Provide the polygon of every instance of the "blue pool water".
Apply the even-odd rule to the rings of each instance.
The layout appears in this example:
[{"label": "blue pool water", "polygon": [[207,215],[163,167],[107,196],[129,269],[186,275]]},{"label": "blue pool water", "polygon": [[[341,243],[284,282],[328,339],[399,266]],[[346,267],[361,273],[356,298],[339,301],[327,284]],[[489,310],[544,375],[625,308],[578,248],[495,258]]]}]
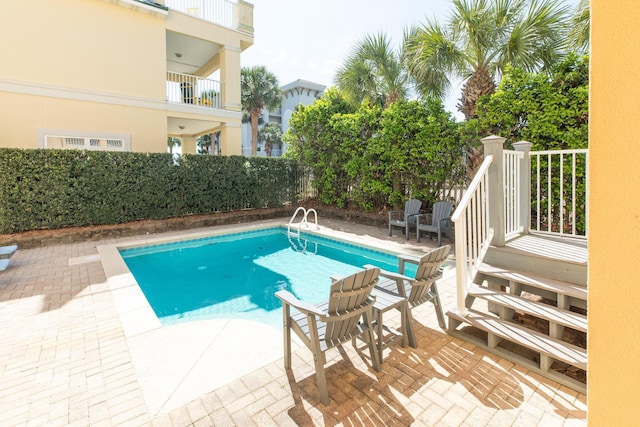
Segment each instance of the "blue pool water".
[{"label": "blue pool water", "polygon": [[[366,264],[372,264],[389,271],[397,271],[397,258],[393,255],[313,235],[302,233],[300,239],[288,236],[286,228],[276,227],[267,229],[217,236],[194,240],[122,250],[120,252],[162,325],[168,325],[191,320],[225,318],[249,319],[275,326],[281,325],[281,303],[273,294],[280,289],[286,289],[300,299],[310,303],[318,303],[328,299],[331,275],[347,275],[359,270]],[[407,274],[414,274],[412,268],[409,264]]]}]

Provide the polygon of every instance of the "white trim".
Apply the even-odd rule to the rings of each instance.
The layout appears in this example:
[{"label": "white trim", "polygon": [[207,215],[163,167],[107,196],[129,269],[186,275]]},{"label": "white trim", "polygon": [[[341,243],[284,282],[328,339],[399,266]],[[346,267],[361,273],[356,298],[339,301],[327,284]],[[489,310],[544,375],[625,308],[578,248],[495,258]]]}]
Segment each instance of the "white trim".
[{"label": "white trim", "polygon": [[155,16],[163,16],[164,18],[168,17],[168,10],[166,10],[136,1],[132,0],[103,0],[109,3],[115,3],[116,5],[137,11]]},{"label": "white trim", "polygon": [[5,92],[37,96],[90,102],[138,108],[144,108],[164,111],[168,113],[175,112],[194,114],[211,117],[230,119],[241,119],[241,112],[223,109],[203,108],[196,105],[169,103],[164,100],[155,100],[147,98],[140,98],[106,93],[73,88],[63,87],[0,79],[0,92]]}]

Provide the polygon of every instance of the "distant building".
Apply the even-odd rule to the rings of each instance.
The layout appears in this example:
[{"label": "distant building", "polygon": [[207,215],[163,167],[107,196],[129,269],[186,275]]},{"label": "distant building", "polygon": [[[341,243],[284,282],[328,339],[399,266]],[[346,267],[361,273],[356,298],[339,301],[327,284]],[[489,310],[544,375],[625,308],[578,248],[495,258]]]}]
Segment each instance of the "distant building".
[{"label": "distant building", "polygon": [[[283,94],[282,104],[280,109],[272,112],[265,109],[262,114],[262,123],[260,126],[272,122],[281,124],[283,134],[289,129],[289,120],[297,105],[311,105],[324,94],[326,87],[320,84],[314,83],[300,79],[281,87]],[[251,156],[251,128],[250,123],[243,123],[242,128],[242,139],[243,155],[247,156]],[[287,147],[274,147],[272,151],[272,156],[279,157],[285,152]],[[266,156],[263,145],[258,143],[258,149],[257,156]]]}]

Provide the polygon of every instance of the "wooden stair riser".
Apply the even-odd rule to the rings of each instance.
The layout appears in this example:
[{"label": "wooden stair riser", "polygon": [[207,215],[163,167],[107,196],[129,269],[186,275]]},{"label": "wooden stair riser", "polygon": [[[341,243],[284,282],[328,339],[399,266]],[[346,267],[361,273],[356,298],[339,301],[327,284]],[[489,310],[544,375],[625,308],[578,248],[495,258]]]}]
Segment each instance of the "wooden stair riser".
[{"label": "wooden stair riser", "polygon": [[520,312],[548,321],[550,325],[550,335],[555,338],[561,338],[565,326],[583,332],[587,332],[587,320],[586,316],[558,307],[543,303],[526,299],[519,296],[502,292],[485,287],[474,286],[469,289],[469,294],[471,298],[479,298],[494,303],[498,308],[498,315],[503,320],[511,320],[515,311]]},{"label": "wooden stair riser", "polygon": [[544,258],[532,257],[527,254],[516,253],[499,248],[491,247],[484,258],[484,262],[491,264],[508,266],[514,270],[525,271],[557,278],[557,279],[586,286],[587,284],[588,269],[586,265],[571,263],[550,258]]}]

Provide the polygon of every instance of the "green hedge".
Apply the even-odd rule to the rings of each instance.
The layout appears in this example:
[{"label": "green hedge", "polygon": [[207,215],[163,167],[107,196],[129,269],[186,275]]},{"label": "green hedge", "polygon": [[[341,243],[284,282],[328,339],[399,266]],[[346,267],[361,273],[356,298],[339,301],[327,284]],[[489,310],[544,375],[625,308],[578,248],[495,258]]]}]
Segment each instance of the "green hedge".
[{"label": "green hedge", "polygon": [[54,229],[66,227],[121,223],[146,219],[163,219],[194,214],[206,214],[252,208],[276,207],[298,202],[309,178],[294,160],[275,158],[257,158],[186,155],[174,160],[171,154],[124,153],[69,150],[25,150],[0,148],[0,233],[10,233],[38,229]]}]

